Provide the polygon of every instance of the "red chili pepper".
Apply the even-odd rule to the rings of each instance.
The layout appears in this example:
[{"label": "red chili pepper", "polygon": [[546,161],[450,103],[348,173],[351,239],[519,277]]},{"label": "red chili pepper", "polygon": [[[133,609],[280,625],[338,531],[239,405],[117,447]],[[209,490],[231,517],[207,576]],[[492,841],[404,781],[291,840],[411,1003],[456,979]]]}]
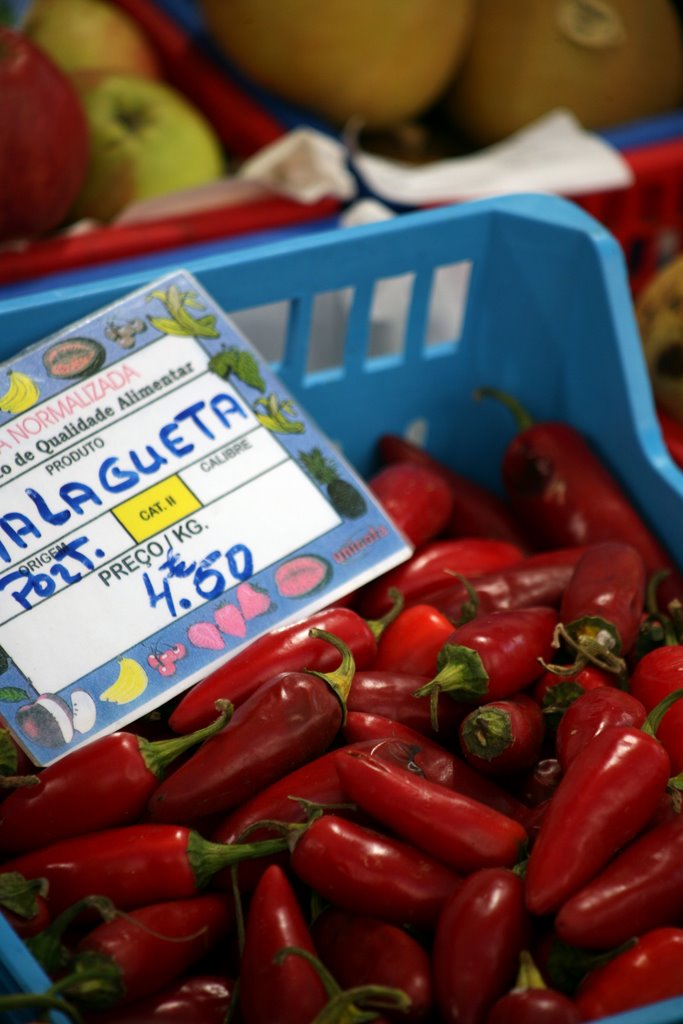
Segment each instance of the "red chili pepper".
[{"label": "red chili pepper", "polygon": [[459,733],[460,746],[464,757],[470,764],[484,774],[501,777],[529,770],[538,760],[545,735],[545,724],[542,710],[536,702],[525,693],[518,693],[504,700],[492,701],[469,712],[460,724]]},{"label": "red chili pepper", "polygon": [[358,670],[370,665],[376,654],[376,635],[371,625],[350,607],[329,607],[296,623],[278,628],[263,635],[194,686],[184,695],[169,717],[169,725],[175,732],[186,733],[208,724],[215,718],[215,701],[227,698],[236,708],[255,692],[261,684],[282,672],[313,670],[325,672],[337,665],[338,655],[330,645],[311,632],[317,628],[333,634],[349,646]]},{"label": "red chili pepper", "polygon": [[575,566],[574,572],[564,592],[560,607],[560,635],[570,655],[575,657],[577,668],[588,662],[623,676],[627,672],[623,659],[631,650],[638,636],[645,603],[646,583],[645,565],[639,552],[632,545],[618,541],[605,541],[588,546]]},{"label": "red chili pepper", "polygon": [[2,872],[18,872],[28,879],[46,879],[48,887],[47,899],[51,915],[56,915],[94,893],[109,899],[121,911],[157,902],[194,896],[201,892],[219,870],[248,857],[257,857],[282,850],[286,840],[276,839],[257,843],[226,846],[206,840],[195,830],[180,826],[149,823],[142,823],[104,830],[58,841],[39,850],[29,852],[3,864]]},{"label": "red chili pepper", "polygon": [[663,718],[657,732],[657,737],[669,754],[672,776],[679,776],[683,771],[683,709],[679,704],[673,706]]},{"label": "red chili pepper", "polygon": [[581,1019],[576,1004],[567,996],[555,989],[547,988],[516,988],[501,998],[492,1008],[486,1019],[486,1024],[578,1024]]},{"label": "red chili pepper", "polygon": [[46,898],[47,884],[43,878],[28,879],[18,872],[0,873],[0,912],[19,936],[25,939],[37,934],[47,927],[50,922],[50,912]]},{"label": "red chili pepper", "polygon": [[452,585],[454,573],[467,577],[476,576],[520,563],[526,554],[519,545],[496,539],[476,537],[436,539],[422,546],[405,562],[384,574],[377,580],[365,586],[356,597],[354,605],[366,618],[375,619],[385,614],[393,604],[391,591],[400,591],[406,603],[413,603],[420,600],[421,596]]},{"label": "red chili pepper", "polygon": [[494,1003],[486,1017],[486,1024],[579,1024],[580,1018],[577,1006],[569,997],[556,989],[547,987],[540,973],[526,951],[522,950],[520,968],[514,988]]},{"label": "red chili pepper", "polygon": [[546,661],[550,659],[557,614],[554,609],[545,606],[497,611],[482,615],[456,628],[444,645],[439,656],[437,673],[434,678],[416,691],[417,696],[431,695],[434,700],[441,693],[447,693],[457,701],[473,703],[484,703],[510,696],[531,685],[543,670],[541,660]]},{"label": "red chili pepper", "polygon": [[441,648],[453,631],[453,623],[440,612],[429,605],[417,604],[402,611],[385,629],[379,641],[377,655],[372,666],[374,671],[394,670],[429,677],[435,674],[438,654]]},{"label": "red chili pepper", "polygon": [[378,449],[384,463],[412,460],[440,472],[451,486],[453,497],[453,510],[447,531],[449,535],[460,537],[479,537],[499,539],[518,545],[526,550],[529,545],[529,540],[506,502],[493,492],[467,477],[460,474],[413,443],[397,435],[386,434],[379,438]]},{"label": "red chili pepper", "polygon": [[422,596],[422,601],[438,609],[455,623],[459,622],[472,603],[472,591],[477,601],[476,611],[480,614],[496,610],[514,609],[540,605],[558,607],[583,548],[571,547],[530,556],[520,563],[492,572],[469,578],[467,582],[456,580],[450,588],[430,591]]},{"label": "red chili pepper", "polygon": [[555,918],[555,929],[561,939],[571,944],[589,949],[608,950],[615,948],[633,937],[657,927],[678,924],[683,916],[683,817],[679,815],[647,830],[624,849],[594,878],[564,903]]},{"label": "red chili pepper", "polygon": [[404,928],[365,914],[352,913],[328,906],[315,920],[311,927],[311,935],[319,957],[344,989],[370,984],[381,985],[403,990],[411,1001],[408,1011],[385,1011],[386,1018],[393,1021],[403,1021],[407,1024],[422,1024],[430,1014],[433,1004],[430,958],[424,946]]},{"label": "red chili pepper", "polygon": [[461,877],[439,861],[417,850],[413,845],[333,814],[325,814],[292,836],[291,868],[298,879],[315,890],[322,898],[338,908],[358,913],[366,913],[392,923],[420,928],[432,928],[446,899],[461,883]]},{"label": "red chili pepper", "polygon": [[[558,759],[552,756],[540,758],[530,771],[522,778],[514,788],[516,796],[524,802],[531,809],[539,808],[552,797],[562,776],[562,769]],[[534,814],[532,818],[535,825],[538,821],[538,815]]]},{"label": "red chili pepper", "polygon": [[627,727],[611,727],[600,733],[573,758],[545,811],[527,863],[526,880],[527,905],[532,913],[542,915],[556,910],[574,893],[598,874],[609,860],[644,828],[655,812],[666,788],[670,772],[669,758],[664,748],[655,737],[642,729]]},{"label": "red chili pepper", "polygon": [[683,687],[683,644],[671,644],[652,649],[637,662],[630,674],[628,684],[628,691],[642,703],[646,711],[650,711],[669,694]]},{"label": "red chili pepper", "polygon": [[512,871],[505,868],[485,868],[471,874],[447,901],[438,920],[432,950],[433,977],[436,1002],[442,1024],[482,1024],[489,1009],[514,983],[521,951],[527,946],[529,934],[529,919],[524,906],[523,881]]},{"label": "red chili pepper", "polygon": [[660,406],[658,406],[656,411],[660,427],[665,445],[672,459],[679,467],[683,468],[683,425],[679,421],[675,419]]},{"label": "red chili pepper", "polygon": [[[629,678],[629,692],[640,701],[648,712],[670,694],[683,687],[683,645],[667,645],[651,650],[638,661]],[[666,749],[670,758],[672,775],[679,775],[683,770],[683,708],[680,702],[676,702],[667,710],[658,726],[657,737]]]},{"label": "red chili pepper", "polygon": [[653,930],[639,937],[632,947],[620,953],[605,964],[590,971],[581,983],[575,998],[581,1020],[588,1021],[625,1012],[683,994],[683,929],[670,927]]},{"label": "red chili pepper", "polygon": [[417,697],[415,692],[429,681],[429,676],[420,676],[405,672],[365,670],[356,672],[347,699],[347,711],[377,714],[394,721],[404,724],[425,735],[454,734],[467,708],[459,705],[445,694],[437,694],[436,719],[431,696]]},{"label": "red chili pepper", "polygon": [[50,923],[50,914],[47,902],[44,897],[38,896],[36,900],[36,911],[29,918],[0,907],[0,913],[19,937],[25,940],[38,934]]},{"label": "red chili pepper", "polygon": [[452,490],[441,474],[430,467],[413,462],[406,461],[393,463],[385,466],[368,478],[368,486],[384,510],[403,534],[417,548],[438,536],[448,524],[453,508]]},{"label": "red chili pepper", "polygon": [[480,389],[479,395],[497,397],[512,410],[517,420],[518,432],[506,449],[502,463],[503,483],[512,507],[540,546],[584,545],[607,540],[619,540],[635,546],[643,558],[649,576],[667,568],[671,570],[671,575],[660,587],[670,597],[683,596],[683,579],[675,567],[669,554],[641,517],[619,483],[582,434],[569,424],[551,421],[535,424],[527,412],[512,397],[494,389]]},{"label": "red chili pepper", "polygon": [[158,991],[190,969],[219,945],[235,924],[233,901],[220,893],[207,893],[199,896],[151,904],[114,917],[90,930],[76,947],[76,963],[82,953],[99,953],[113,968],[122,990],[118,1004],[123,1005]]},{"label": "red chili pepper", "polygon": [[520,860],[527,835],[521,824],[486,805],[454,790],[421,778],[403,769],[375,759],[370,754],[351,750],[337,759],[337,770],[347,797],[368,814],[381,826],[460,873],[466,874],[479,868],[491,866],[512,866]]},{"label": "red chili pepper", "polygon": [[279,962],[275,956],[287,947],[298,947],[313,955],[315,951],[308,927],[294,891],[286,875],[278,865],[271,865],[263,875],[252,895],[246,924],[240,972],[240,1001],[245,1018],[251,1024],[299,1024],[303,1021],[312,1021],[329,1001],[320,977],[313,966],[300,956],[288,956]]},{"label": "red chili pepper", "polygon": [[624,727],[628,726],[638,729],[643,725],[647,716],[646,710],[640,701],[627,692],[614,687],[603,686],[586,692],[578,698],[566,709],[558,727],[556,735],[556,755],[564,772],[570,763],[583,748],[592,743],[596,736],[611,727]]},{"label": "red chili pepper", "polygon": [[569,674],[558,674],[551,670],[545,671],[538,680],[532,690],[533,697],[542,708],[549,731],[555,733],[564,712],[578,697],[590,690],[603,686],[615,686],[615,675],[591,665],[586,665]]},{"label": "red chili pepper", "polygon": [[141,817],[151,796],[169,766],[191,747],[200,743],[225,725],[231,711],[218,715],[212,725],[185,736],[165,740],[149,741],[131,732],[120,731],[98,739],[72,752],[41,771],[38,785],[15,790],[0,806],[0,852],[15,854],[42,847],[60,839],[134,822]]},{"label": "red chili pepper", "polygon": [[251,697],[238,707],[228,725],[208,740],[183,763],[164,779],[152,795],[147,808],[153,821],[188,822],[234,808],[263,788],[326,750],[338,733],[344,718],[346,700],[354,673],[354,662],[349,648],[332,635],[316,629],[315,636],[322,638],[341,656],[341,664],[335,672],[325,674],[311,671],[282,673],[261,686]]},{"label": "red chili pepper", "polygon": [[[338,806],[345,803],[346,797],[341,785],[336,767],[336,759],[346,750],[371,750],[376,757],[387,760],[409,769],[413,752],[401,741],[388,738],[379,740],[369,739],[328,751],[274,782],[238,806],[219,823],[211,834],[211,840],[220,843],[235,843],[247,840],[254,842],[279,834],[278,829],[258,824],[265,822],[289,823],[307,821],[309,805],[336,806],[338,814],[353,815],[353,810],[341,811]],[[273,857],[246,861],[239,865],[238,876],[242,888],[253,889],[253,879],[259,877]],[[232,870],[216,874],[212,884],[222,888],[232,886]]]},{"label": "red chili pepper", "polygon": [[234,979],[218,974],[201,973],[177,980],[160,991],[126,1006],[122,1009],[100,1010],[86,1018],[90,1024],[190,1024],[225,1024],[236,992]]},{"label": "red chili pepper", "polygon": [[358,712],[349,712],[344,728],[344,735],[349,743],[358,743],[363,740],[377,742],[376,756],[383,757],[383,745],[388,738],[403,745],[410,760],[405,766],[431,782],[446,786],[489,806],[526,826],[529,810],[505,788],[482,775],[451,750],[405,725],[378,715],[369,715]]}]

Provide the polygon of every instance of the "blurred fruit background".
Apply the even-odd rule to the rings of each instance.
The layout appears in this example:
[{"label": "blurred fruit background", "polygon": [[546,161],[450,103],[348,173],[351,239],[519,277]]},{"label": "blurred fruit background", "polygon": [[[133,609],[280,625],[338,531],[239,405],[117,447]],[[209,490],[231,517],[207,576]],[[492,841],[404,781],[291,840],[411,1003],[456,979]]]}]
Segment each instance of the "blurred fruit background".
[{"label": "blurred fruit background", "polygon": [[[683,18],[680,0],[399,0],[315,2],[311,0],[19,0],[1,0],[0,33],[0,285],[72,267],[209,238],[252,237],[267,228],[289,225],[294,229],[339,213],[346,202],[332,195],[310,202],[288,196],[274,185],[270,194],[218,200],[199,210],[196,197],[238,177],[242,164],[297,127],[309,126],[342,143],[416,167],[472,154],[500,143],[551,111],[568,110],[582,126],[619,146],[634,175],[633,187],[571,197],[605,224],[623,246],[658,402],[674,420],[683,418],[683,339],[683,333],[682,268],[669,266],[683,246]],[[126,225],[125,216],[133,205],[167,196],[179,197],[174,206],[142,225]]]}]

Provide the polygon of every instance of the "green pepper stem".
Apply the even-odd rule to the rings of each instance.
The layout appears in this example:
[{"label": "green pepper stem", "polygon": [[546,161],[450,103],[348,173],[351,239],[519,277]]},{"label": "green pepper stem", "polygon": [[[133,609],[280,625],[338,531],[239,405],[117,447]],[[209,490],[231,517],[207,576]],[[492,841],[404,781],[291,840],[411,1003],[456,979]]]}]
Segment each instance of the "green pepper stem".
[{"label": "green pepper stem", "polygon": [[519,431],[521,432],[531,427],[535,423],[530,414],[517,399],[502,390],[491,387],[482,387],[475,390],[474,397],[477,401],[484,397],[491,397],[496,399],[508,408],[513,414]]},{"label": "green pepper stem", "polygon": [[85,909],[94,909],[105,921],[113,919],[117,913],[115,906],[109,898],[98,895],[83,897],[65,909],[39,933],[26,939],[26,944],[33,957],[38,961],[48,974],[53,975],[65,966],[71,956],[63,942],[62,938],[65,932]]},{"label": "green pepper stem", "polygon": [[659,586],[671,573],[671,569],[665,568],[650,575],[647,582],[645,594],[644,609],[649,613],[653,615],[659,615],[659,608],[657,600],[657,591]]},{"label": "green pepper stem", "polygon": [[121,969],[112,957],[107,954],[88,951],[75,956],[71,963],[71,973],[64,975],[52,985],[50,991],[54,994],[64,994],[84,1009],[89,1010],[107,1009],[119,1002],[124,993]]},{"label": "green pepper stem", "polygon": [[47,879],[40,877],[29,879],[19,872],[14,871],[0,872],[0,908],[8,910],[25,919],[31,919],[38,911],[37,897],[46,898],[48,891],[48,884]]},{"label": "green pepper stem", "polygon": [[0,775],[0,789],[14,789],[31,787],[40,784],[40,780],[38,776],[33,774],[25,774],[23,775]]},{"label": "green pepper stem", "polygon": [[323,680],[334,692],[340,703],[342,711],[342,725],[346,720],[346,703],[355,673],[355,662],[352,652],[346,643],[337,636],[322,629],[312,628],[309,632],[309,637],[325,640],[337,649],[342,657],[341,663],[335,671],[326,673],[306,668],[304,672],[315,676]]},{"label": "green pepper stem", "polygon": [[198,891],[204,889],[217,872],[245,860],[254,859],[286,851],[290,848],[287,838],[281,837],[249,843],[218,843],[206,839],[194,830],[191,829],[188,841],[187,852],[188,859]]},{"label": "green pepper stem", "polygon": [[520,952],[520,959],[519,969],[515,985],[515,989],[526,990],[534,988],[543,989],[548,988],[541,973],[535,963],[531,954],[527,949]]},{"label": "green pepper stem", "polygon": [[476,616],[480,603],[480,598],[470,581],[462,574],[452,570],[447,569],[446,574],[452,576],[460,581],[465,588],[468,594],[468,599],[461,604],[459,617],[454,623],[454,629],[470,621]]},{"label": "green pepper stem", "polygon": [[503,753],[512,745],[513,737],[509,714],[501,708],[489,707],[485,705],[467,715],[462,725],[462,740],[469,752],[480,759],[490,762]]},{"label": "green pepper stem", "polygon": [[384,616],[377,619],[366,620],[368,627],[372,633],[376,640],[378,640],[390,624],[396,619],[403,609],[405,603],[403,594],[397,588],[391,587],[387,592],[392,602],[391,606]]},{"label": "green pepper stem", "polygon": [[221,730],[229,721],[235,709],[229,700],[218,700],[215,705],[218,714],[216,719],[208,725],[191,733],[162,740],[150,741],[143,737],[139,737],[138,741],[140,753],[147,768],[151,774],[161,778],[170,764],[187,750],[199,744]]},{"label": "green pepper stem", "polygon": [[75,1024],[83,1024],[83,1017],[77,1008],[67,1001],[47,992],[43,994],[39,993],[0,994],[0,1014],[4,1016],[4,1013],[16,1010],[52,1010],[62,1013]]},{"label": "green pepper stem", "polygon": [[662,719],[671,706],[683,697],[683,689],[677,689],[669,694],[652,709],[647,716],[642,726],[642,731],[654,737],[660,724]]},{"label": "green pepper stem", "polygon": [[[617,654],[621,642],[616,630],[609,622],[598,617],[586,617],[568,625],[559,622],[554,631],[553,646],[558,648],[562,642],[577,656],[573,664],[560,666],[547,663],[539,659],[545,670],[559,676],[574,675],[588,664],[611,673],[623,680],[627,673],[626,661]],[[615,647],[611,649],[602,639],[608,636],[614,640]],[[590,631],[582,632],[583,629],[596,631],[601,637],[591,635]]]},{"label": "green pepper stem", "polygon": [[299,947],[287,946],[275,953],[275,963],[281,963],[288,955],[297,955],[304,959],[316,970],[328,997],[328,1002],[310,1024],[361,1024],[375,1020],[377,1015],[376,1011],[385,1009],[406,1012],[411,1008],[411,1001],[403,990],[387,986],[370,984],[358,986],[343,991],[326,966],[312,953]]}]

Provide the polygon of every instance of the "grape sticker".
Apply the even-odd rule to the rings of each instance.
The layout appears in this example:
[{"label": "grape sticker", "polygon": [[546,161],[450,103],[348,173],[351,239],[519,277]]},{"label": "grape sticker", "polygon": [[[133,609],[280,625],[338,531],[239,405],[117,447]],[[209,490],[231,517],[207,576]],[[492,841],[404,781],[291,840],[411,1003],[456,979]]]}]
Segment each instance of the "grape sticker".
[{"label": "grape sticker", "polygon": [[157,649],[147,657],[147,664],[161,675],[165,677],[174,675],[177,669],[176,663],[187,655],[187,650],[184,644],[180,643],[176,643],[165,647],[164,649]]},{"label": "grape sticker", "polygon": [[193,277],[180,271],[158,280],[28,349],[0,369],[0,715],[35,764],[49,764],[76,746],[155,710],[267,632],[337,600],[407,558],[411,551],[375,498],[261,356]]}]

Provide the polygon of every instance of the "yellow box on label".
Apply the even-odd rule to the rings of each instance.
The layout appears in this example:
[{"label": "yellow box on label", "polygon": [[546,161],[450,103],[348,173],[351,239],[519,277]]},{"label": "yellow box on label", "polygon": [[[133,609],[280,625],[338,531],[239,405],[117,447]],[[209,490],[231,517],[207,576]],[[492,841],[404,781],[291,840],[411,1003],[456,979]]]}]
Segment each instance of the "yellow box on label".
[{"label": "yellow box on label", "polygon": [[201,504],[194,494],[178,476],[171,476],[114,508],[113,513],[124,528],[136,542],[142,541],[174,524],[193,512],[201,508]]}]

